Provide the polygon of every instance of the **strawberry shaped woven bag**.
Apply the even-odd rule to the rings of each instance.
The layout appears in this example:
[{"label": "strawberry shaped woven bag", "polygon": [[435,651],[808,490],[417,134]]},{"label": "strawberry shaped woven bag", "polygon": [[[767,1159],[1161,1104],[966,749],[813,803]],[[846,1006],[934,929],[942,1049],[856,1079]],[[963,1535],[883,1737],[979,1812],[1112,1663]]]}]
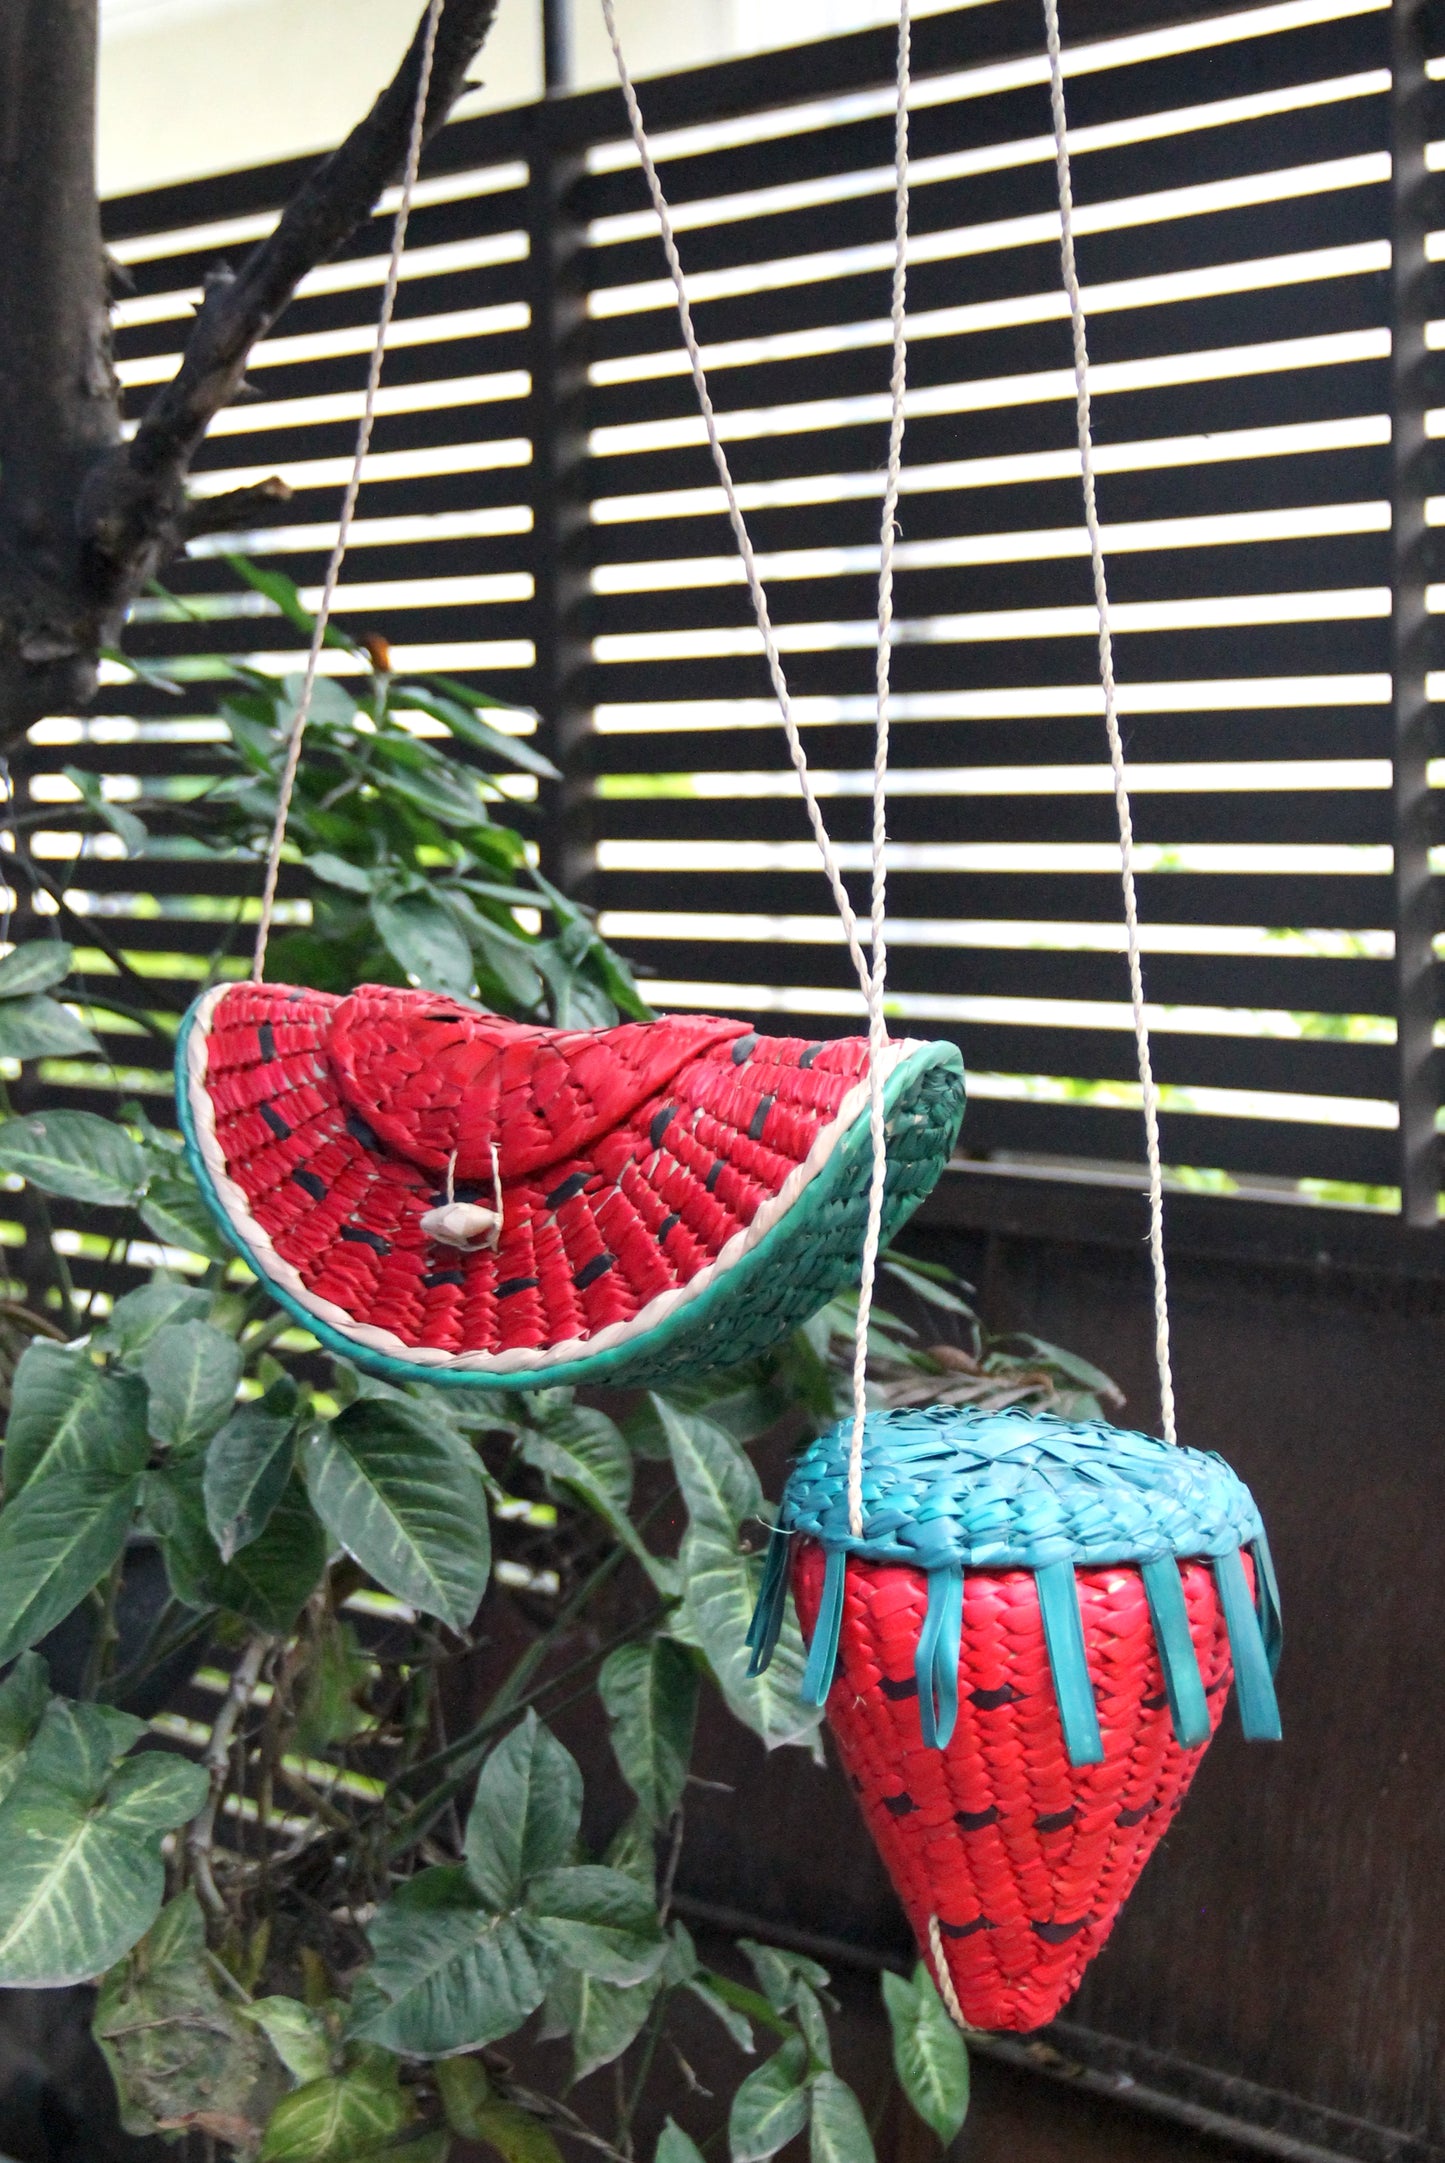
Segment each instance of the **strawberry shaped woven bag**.
[{"label": "strawberry shaped woven bag", "polygon": [[[757,1354],[818,1312],[858,1267],[870,1175],[867,1042],[761,1038],[740,1021],[688,1015],[588,1032],[519,1025],[435,993],[365,985],[347,997],[255,982],[215,988],[192,1006],[177,1046],[177,1101],[192,1165],[216,1219],[273,1294],[331,1349],[380,1374],[502,1390],[594,1380],[655,1381],[687,1368],[727,1366]],[[965,1102],[962,1060],[953,1045],[901,1041],[887,1046],[888,1187],[884,1226],[891,1235],[935,1184],[952,1150]]]},{"label": "strawberry shaped woven bag", "polygon": [[789,1580],[810,1651],[803,1695],[826,1708],[841,1759],[945,2003],[962,2026],[1029,2031],[1054,2017],[1073,1992],[1183,1798],[1221,1716],[1232,1675],[1247,1738],[1279,1738],[1273,1676],[1280,1648],[1278,1593],[1263,1525],[1250,1493],[1220,1458],[1123,1431],[1014,1410],[987,1413],[944,1408],[869,1416],[864,1430],[862,1539],[850,1535],[846,1481],[852,1422],[840,1423],[801,1456],[786,1487],[750,1638],[755,1673],[771,1658]]}]

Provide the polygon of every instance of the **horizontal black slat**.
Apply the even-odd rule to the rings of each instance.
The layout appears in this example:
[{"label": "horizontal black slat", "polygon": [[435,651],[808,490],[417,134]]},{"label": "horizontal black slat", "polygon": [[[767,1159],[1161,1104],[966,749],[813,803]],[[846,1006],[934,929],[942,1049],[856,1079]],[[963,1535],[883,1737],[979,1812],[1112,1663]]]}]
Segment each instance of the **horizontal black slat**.
[{"label": "horizontal black slat", "polygon": [[[1389,487],[1388,446],[1384,445],[1270,457],[1251,449],[1230,460],[1188,466],[1162,463],[1133,472],[1098,475],[1099,512],[1106,525],[1381,501]],[[917,476],[921,462],[904,457],[905,490],[897,517],[904,542],[1083,527],[1078,475],[967,486],[938,482],[924,487]],[[587,533],[587,559],[593,566],[730,556],[735,546],[725,514],[657,516],[643,506],[629,520],[594,524]],[[852,500],[761,506],[748,511],[748,530],[760,555],[777,550],[877,545],[878,499],[860,494]]]},{"label": "horizontal black slat", "polygon": [[[1336,78],[1389,64],[1378,15],[1364,15],[1220,45],[1204,61],[1194,52],[1156,58],[1120,71],[1102,70],[1073,78],[1069,85],[1070,117],[1076,129],[1131,115],[1163,111]],[[833,139],[846,145],[849,169],[885,167],[893,158],[892,118],[884,113],[821,130],[799,130],[767,139],[668,156],[664,181],[671,200],[681,205],[720,195],[824,176],[841,168]],[[909,119],[913,158],[1022,139],[1047,132],[1048,114],[1041,85],[1030,84],[949,105],[920,107]],[[577,213],[591,219],[644,208],[644,182],[634,168],[586,175],[572,196]]]},{"label": "horizontal black slat", "polygon": [[[1135,791],[1132,796],[1133,835],[1140,845],[1332,843],[1339,845],[1388,844],[1392,832],[1390,791],[1381,790]],[[1111,843],[1117,839],[1117,817],[1112,793],[897,795],[888,804],[889,839],[896,845],[946,843]],[[598,836],[632,841],[707,842],[722,833],[745,835],[749,842],[805,841],[810,831],[805,810],[797,798],[599,800],[592,809]],[[871,806],[864,796],[830,797],[823,806],[830,835],[840,844],[866,842],[871,831]]]},{"label": "horizontal black slat", "polygon": [[[1269,925],[1358,931],[1393,927],[1394,895],[1390,879],[1376,875],[1287,872],[1211,874],[1173,871],[1136,873],[1141,919],[1153,923],[1260,927]],[[1068,872],[984,873],[893,871],[889,879],[890,908],[899,916],[1026,921],[1117,922],[1121,915],[1118,875]],[[828,887],[819,870],[746,873],[603,871],[592,876],[590,898],[596,906],[613,909],[796,914],[828,908]],[[851,876],[848,882],[855,909],[867,917],[867,880]]]},{"label": "horizontal black slat", "polygon": [[[1377,415],[1388,410],[1388,366],[1384,360],[1322,361],[1308,365],[1293,359],[1289,366],[1125,391],[1094,388],[1095,440],[1104,444]],[[1075,441],[1072,405],[1060,394],[908,421],[909,462],[1020,455],[1071,448]],[[836,428],[729,438],[728,455],[735,481],[746,483],[837,472],[855,473],[880,471],[886,454],[886,422],[841,423]],[[592,496],[606,497],[717,485],[711,459],[700,433],[696,446],[602,454],[589,460],[584,476]]]},{"label": "horizontal black slat", "polygon": [[[1120,723],[1130,761],[1165,761],[1384,758],[1391,750],[1389,707],[1343,705],[1325,708],[1235,709],[1176,714],[1126,714]],[[1107,755],[1101,711],[1098,715],[977,720],[896,721],[890,740],[890,762],[896,769],[957,764],[985,766],[1090,764]],[[579,764],[588,774],[638,774],[729,771],[784,771],[789,766],[780,722],[732,730],[708,714],[689,727],[618,729],[582,738]],[[861,768],[871,759],[873,717],[871,711],[855,722],[808,726],[804,733],[809,762],[820,768]]]},{"label": "horizontal black slat", "polygon": [[[1398,1178],[1397,1142],[1393,1131],[1334,1124],[1165,1112],[1161,1122],[1161,1145],[1167,1166],[1225,1167],[1240,1174],[1286,1179],[1319,1178],[1389,1186]],[[1105,1107],[1030,1104],[976,1097],[965,1117],[963,1146],[984,1156],[996,1151],[1131,1163],[1141,1158],[1139,1114]]]},{"label": "horizontal black slat", "polygon": [[[1367,533],[1227,546],[1120,551],[1109,560],[1109,587],[1114,605],[1386,587],[1391,569],[1388,534]],[[899,624],[966,613],[1091,606],[1092,586],[1089,564],[1083,554],[1065,554],[1040,560],[895,571],[895,617]],[[595,595],[577,614],[581,634],[597,637],[624,632],[703,630],[748,625],[754,620],[750,596],[741,582]],[[860,622],[876,604],[876,572],[872,569],[828,577],[772,575],[767,581],[770,611],[775,624]]]},{"label": "horizontal black slat", "polygon": [[[1278,957],[1149,953],[1144,962],[1146,993],[1152,1003],[1331,1014],[1389,1015],[1393,1005],[1393,966],[1385,960],[1321,957],[1282,952]],[[1120,1001],[1129,997],[1124,954],[903,943],[895,929],[888,946],[888,979],[891,992],[1076,1000]],[[752,980],[760,972],[778,986],[851,991],[857,980],[842,942],[823,944],[792,938],[764,944],[745,939],[652,936],[624,940],[630,960],[671,981]]]}]

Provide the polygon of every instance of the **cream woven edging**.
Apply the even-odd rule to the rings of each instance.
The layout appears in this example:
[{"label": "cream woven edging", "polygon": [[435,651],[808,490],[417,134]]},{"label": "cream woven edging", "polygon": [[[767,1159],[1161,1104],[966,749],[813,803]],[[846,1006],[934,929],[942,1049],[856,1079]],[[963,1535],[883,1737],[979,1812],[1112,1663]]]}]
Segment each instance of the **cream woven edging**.
[{"label": "cream woven edging", "polygon": [[[849,1090],[834,1119],[818,1134],[807,1157],[759,1209],[751,1224],[730,1239],[715,1259],[686,1284],[659,1295],[628,1322],[613,1324],[591,1336],[570,1338],[544,1350],[518,1348],[502,1353],[448,1353],[438,1348],[411,1346],[391,1331],[361,1322],[306,1288],[298,1271],[278,1254],[268,1232],[256,1221],[245,1193],[231,1177],[216,1134],[215,1111],[207,1086],[209,1035],[217,1006],[237,985],[217,986],[198,1003],[186,1050],[188,1100],[201,1157],[226,1213],[233,1236],[244,1246],[261,1273],[310,1314],[357,1345],[414,1366],[446,1371],[498,1374],[530,1373],[611,1351],[653,1331],[735,1266],[785,1217],[808,1186],[819,1176],[848,1130],[868,1109],[869,1091],[866,1079]],[[919,1040],[894,1040],[888,1046],[887,1074],[926,1046]]]}]

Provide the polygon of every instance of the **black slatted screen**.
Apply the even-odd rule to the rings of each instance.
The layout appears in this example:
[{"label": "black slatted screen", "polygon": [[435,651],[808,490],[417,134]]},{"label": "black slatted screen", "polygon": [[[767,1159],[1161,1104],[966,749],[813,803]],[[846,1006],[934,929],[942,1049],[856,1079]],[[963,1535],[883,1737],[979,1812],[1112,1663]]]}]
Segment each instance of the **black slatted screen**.
[{"label": "black slatted screen", "polygon": [[[1393,651],[1391,264],[1391,11],[1377,0],[1305,0],[1165,24],[1137,0],[1082,0],[1065,11],[1080,263],[1090,314],[1097,438],[1167,1162],[1227,1183],[1344,1183],[1388,1201],[1399,1182]],[[824,1035],[856,1027],[861,1008],[786,758],[618,99],[597,93],[451,127],[431,157],[415,216],[371,465],[339,608],[350,628],[384,632],[404,665],[465,672],[542,713],[569,780],[536,827],[545,852],[655,977],[658,1003],[745,1012],[770,1029]],[[917,25],[908,416],[898,569],[890,883],[895,1028],[957,1038],[973,1075],[968,1150],[998,1159],[1132,1165],[1141,1155],[1115,843],[1080,501],[1044,67],[1032,0],[991,0]],[[873,32],[643,85],[719,406],[829,818],[865,907],[876,532],[887,419],[892,37]],[[118,682],[90,720],[41,728],[26,785],[56,807],[55,876],[108,912],[108,931],[174,1009],[256,884],[254,872],[164,851],[132,864],[75,816],[62,765],[97,771],[117,798],[185,789],[206,766],[214,722]],[[246,546],[317,588],[353,440],[389,230],[384,216],[304,290],[250,370],[261,397],[224,415],[201,457],[208,489],[282,473],[298,491],[284,523]],[[112,203],[109,232],[137,287],[120,308],[118,349],[135,411],[173,365],[205,272],[264,230],[301,170],[289,166]],[[181,566],[172,582],[206,621],[136,625],[137,652],[296,655],[297,638],[238,587],[217,553]],[[141,1039],[114,1040],[135,1087],[162,1095]],[[101,1080],[69,1070],[80,1102]]]}]

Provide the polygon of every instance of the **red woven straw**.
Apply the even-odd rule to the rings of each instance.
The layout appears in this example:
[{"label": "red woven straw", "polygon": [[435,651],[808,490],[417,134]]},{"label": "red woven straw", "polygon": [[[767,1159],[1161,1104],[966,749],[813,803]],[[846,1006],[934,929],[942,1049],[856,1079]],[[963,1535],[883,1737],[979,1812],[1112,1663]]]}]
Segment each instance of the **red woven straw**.
[{"label": "red woven straw", "polygon": [[[1178,1808],[1207,1746],[1185,1751],[1175,1742],[1142,1579],[1132,1565],[1076,1571],[1087,1655],[1106,1752],[1102,1764],[1073,1767],[1064,1748],[1034,1576],[1029,1571],[965,1572],[958,1722],[947,1749],[929,1749],[922,1741],[913,1661],[928,1602],[928,1580],[920,1570],[848,1560],[838,1663],[827,1705],[828,1721],[872,1835],[946,2001],[950,1988],[968,2026],[1027,2031],[1051,2020],[1069,1999]],[[1180,1564],[1190,1624],[1214,1732],[1232,1680],[1228,1636],[1208,1563]],[[822,1591],[825,1556],[816,1542],[799,1540],[791,1580],[804,1635],[811,1639]],[[934,1922],[949,1974],[938,1977]]]},{"label": "red woven straw", "polygon": [[[204,1076],[225,1172],[307,1292],[417,1348],[489,1353],[548,1347],[630,1321],[650,1300],[692,1280],[781,1188],[866,1071],[867,1042],[757,1038],[739,1021],[683,1016],[596,1032],[539,1030],[470,1011],[434,994],[365,986],[348,998],[247,983],[226,992],[212,1013]],[[444,1246],[421,1229],[421,1216],[442,1204],[451,1155],[456,1199],[491,1206],[494,1137],[505,1198],[499,1248]]]}]

